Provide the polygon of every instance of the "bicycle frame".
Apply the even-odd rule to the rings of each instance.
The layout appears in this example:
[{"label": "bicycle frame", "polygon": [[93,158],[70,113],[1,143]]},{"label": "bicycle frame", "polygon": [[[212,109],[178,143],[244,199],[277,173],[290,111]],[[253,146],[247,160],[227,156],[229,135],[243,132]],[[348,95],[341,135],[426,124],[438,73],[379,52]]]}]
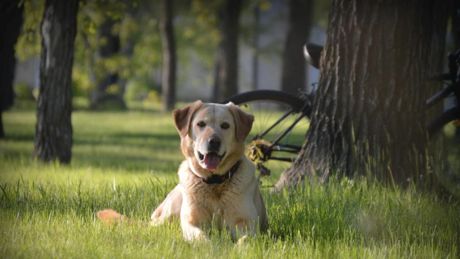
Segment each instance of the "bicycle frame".
[{"label": "bicycle frame", "polygon": [[[274,151],[278,152],[282,152],[296,154],[300,152],[301,146],[285,144],[278,144],[287,134],[291,132],[294,127],[301,121],[306,114],[305,112],[307,105],[305,105],[302,110],[294,121],[283,131],[279,134],[267,149],[264,149],[263,152],[267,159],[281,161],[289,162],[293,162],[292,158],[273,156],[271,155]],[[263,132],[253,137],[252,142],[258,139],[262,139],[266,135],[274,128],[286,119],[290,115],[297,112],[292,109],[284,114],[276,121],[269,127]]]}]

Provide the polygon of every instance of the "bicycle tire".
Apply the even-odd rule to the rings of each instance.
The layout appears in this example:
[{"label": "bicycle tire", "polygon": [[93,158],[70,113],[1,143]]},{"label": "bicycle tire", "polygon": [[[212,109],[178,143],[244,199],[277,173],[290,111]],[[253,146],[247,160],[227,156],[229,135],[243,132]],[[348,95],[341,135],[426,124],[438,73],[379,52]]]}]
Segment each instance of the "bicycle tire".
[{"label": "bicycle tire", "polygon": [[[309,116],[311,112],[311,106],[304,100],[291,94],[280,91],[272,90],[256,90],[235,95],[226,100],[226,102],[232,102],[255,116],[255,121],[249,137],[250,145],[256,141],[264,141],[271,144],[275,143],[286,147],[291,145],[295,149],[299,150],[304,141],[309,124]],[[297,155],[294,151],[289,155],[282,153],[288,157],[285,161],[292,161]],[[283,121],[275,127],[271,128],[272,124],[287,114],[288,114]],[[260,108],[252,110],[246,106],[258,105],[261,104]],[[285,134],[278,142],[274,142],[281,134]],[[275,156],[269,159],[279,160],[280,157]],[[286,134],[286,129],[294,125]],[[294,124],[297,119],[298,123]],[[266,135],[262,135],[267,131]],[[283,151],[275,150],[279,152]]]},{"label": "bicycle tire", "polygon": [[429,137],[432,137],[442,130],[443,127],[450,122],[456,120],[460,119],[460,107],[455,107],[445,111],[439,116],[431,121],[427,126],[428,130]]},{"label": "bicycle tire", "polygon": [[[226,100],[226,102],[232,102],[237,105],[251,101],[258,100],[269,100],[281,103],[286,103],[290,104],[293,109],[297,112],[299,112],[304,108],[305,104],[305,100],[304,100],[293,95],[282,91],[272,90],[256,90],[247,92],[235,95]],[[304,112],[308,118],[311,112],[311,106],[307,107]]]}]

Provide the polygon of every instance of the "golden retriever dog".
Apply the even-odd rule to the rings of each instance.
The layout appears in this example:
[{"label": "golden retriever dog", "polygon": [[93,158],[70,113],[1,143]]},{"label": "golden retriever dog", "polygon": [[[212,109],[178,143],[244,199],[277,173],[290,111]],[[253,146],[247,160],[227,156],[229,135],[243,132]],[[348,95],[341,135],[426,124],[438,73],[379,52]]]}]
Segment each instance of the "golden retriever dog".
[{"label": "golden retriever dog", "polygon": [[[259,188],[259,181],[255,174],[255,167],[244,155],[244,141],[252,127],[254,117],[244,112],[237,106],[231,103],[223,104],[204,103],[197,101],[181,109],[175,110],[173,114],[175,125],[181,139],[181,150],[185,158],[178,170],[179,182],[160,205],[156,208],[151,216],[151,225],[158,225],[174,218],[179,218],[184,238],[189,241],[198,240],[207,240],[206,229],[213,224],[230,232],[234,240],[243,240],[249,235],[254,235],[258,230],[265,231],[268,227],[268,221],[265,206]],[[125,216],[111,209],[107,209],[97,212],[98,218],[107,223],[111,223],[128,220]]]},{"label": "golden retriever dog", "polygon": [[185,158],[178,169],[179,182],[166,198],[154,211],[151,217],[151,225],[157,225],[175,217],[179,218],[184,238],[189,241],[207,239],[206,230],[212,223],[231,232],[233,240],[255,234],[257,230],[265,231],[268,226],[266,209],[259,188],[259,181],[255,174],[255,167],[244,155],[244,141],[252,127],[253,116],[244,112],[237,106],[231,103],[225,104],[202,103],[201,101],[197,101],[181,109],[175,110],[173,114],[175,125],[181,139],[181,150]]}]

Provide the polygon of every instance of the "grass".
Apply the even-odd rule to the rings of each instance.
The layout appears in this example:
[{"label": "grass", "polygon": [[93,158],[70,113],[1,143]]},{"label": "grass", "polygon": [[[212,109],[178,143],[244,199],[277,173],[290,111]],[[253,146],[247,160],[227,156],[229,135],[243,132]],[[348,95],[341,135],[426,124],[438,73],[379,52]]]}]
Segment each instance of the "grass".
[{"label": "grass", "polygon": [[[386,187],[364,180],[333,180],[325,186],[309,187],[290,192],[270,195],[267,188],[262,189],[270,220],[270,231],[252,238],[242,246],[236,246],[225,233],[213,231],[210,243],[188,243],[183,241],[178,221],[158,227],[148,227],[148,220],[152,211],[176,183],[176,169],[182,158],[178,148],[179,142],[170,115],[151,111],[99,112],[77,111],[73,113],[74,139],[72,164],[68,167],[57,164],[46,165],[32,160],[35,112],[30,110],[14,110],[4,114],[5,129],[9,137],[0,141],[0,258],[70,258],[171,258],[341,258],[458,258],[460,254],[460,203],[456,201],[443,201],[428,193],[421,193],[411,188],[404,190]],[[96,220],[93,213],[109,206],[134,219],[134,223],[108,226]],[[263,181],[264,186],[272,184],[282,165],[272,165],[276,175]]]}]

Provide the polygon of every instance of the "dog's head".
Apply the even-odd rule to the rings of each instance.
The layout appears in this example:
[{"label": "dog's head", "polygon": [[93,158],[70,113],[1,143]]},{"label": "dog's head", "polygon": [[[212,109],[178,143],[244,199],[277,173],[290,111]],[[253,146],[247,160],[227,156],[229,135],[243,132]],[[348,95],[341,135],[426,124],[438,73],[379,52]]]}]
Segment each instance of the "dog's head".
[{"label": "dog's head", "polygon": [[183,108],[175,110],[173,114],[176,127],[181,137],[181,149],[184,155],[191,165],[196,173],[203,177],[207,177],[213,174],[223,175],[244,155],[244,141],[250,130],[254,119],[253,116],[244,112],[237,106],[232,103],[224,104],[202,103],[201,101],[197,101]]}]

